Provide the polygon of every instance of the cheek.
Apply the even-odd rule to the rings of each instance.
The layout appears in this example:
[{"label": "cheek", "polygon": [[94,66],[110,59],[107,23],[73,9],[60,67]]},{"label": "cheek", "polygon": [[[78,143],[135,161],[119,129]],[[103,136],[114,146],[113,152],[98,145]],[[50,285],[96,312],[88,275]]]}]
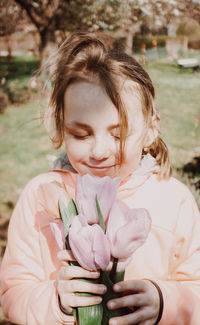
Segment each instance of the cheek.
[{"label": "cheek", "polygon": [[135,139],[132,138],[128,141],[127,142],[125,154],[126,152],[126,161],[127,163],[131,163],[132,165],[137,166],[139,163],[141,159],[141,156],[143,148],[143,144],[141,140],[139,139]]},{"label": "cheek", "polygon": [[88,144],[84,141],[78,141],[68,138],[70,139],[65,139],[64,144],[65,142],[65,149],[68,156],[71,160],[78,160],[85,156],[88,151]]}]

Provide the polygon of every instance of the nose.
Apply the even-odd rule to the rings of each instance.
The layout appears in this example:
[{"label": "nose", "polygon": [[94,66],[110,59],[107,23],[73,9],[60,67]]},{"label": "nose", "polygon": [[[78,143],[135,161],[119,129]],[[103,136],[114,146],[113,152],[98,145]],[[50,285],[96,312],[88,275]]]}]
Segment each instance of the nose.
[{"label": "nose", "polygon": [[109,142],[107,141],[102,137],[99,137],[95,139],[94,140],[91,147],[91,151],[90,158],[93,160],[99,161],[103,161],[107,159],[109,157],[110,153]]}]

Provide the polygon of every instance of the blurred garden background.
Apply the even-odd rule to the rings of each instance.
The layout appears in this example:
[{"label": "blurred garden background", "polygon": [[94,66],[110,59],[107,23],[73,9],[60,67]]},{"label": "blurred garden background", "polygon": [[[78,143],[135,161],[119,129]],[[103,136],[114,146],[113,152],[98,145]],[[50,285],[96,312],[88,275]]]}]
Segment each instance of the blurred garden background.
[{"label": "blurred garden background", "polygon": [[[200,207],[200,55],[200,0],[54,0],[0,0],[0,159],[0,258],[4,253],[7,235],[7,228],[12,211],[23,188],[28,181],[37,174],[48,171],[55,157],[59,156],[59,152],[54,150],[43,125],[42,120],[48,101],[51,85],[47,82],[49,71],[45,70],[40,74],[36,74],[39,68],[45,65],[62,42],[71,32],[78,30],[98,31],[112,46],[123,50],[138,60],[148,72],[154,83],[157,96],[157,106],[161,116],[163,138],[169,147],[174,176],[189,186]],[[180,65],[181,60],[192,59],[187,65]],[[0,324],[9,324],[1,314],[0,319]]]}]

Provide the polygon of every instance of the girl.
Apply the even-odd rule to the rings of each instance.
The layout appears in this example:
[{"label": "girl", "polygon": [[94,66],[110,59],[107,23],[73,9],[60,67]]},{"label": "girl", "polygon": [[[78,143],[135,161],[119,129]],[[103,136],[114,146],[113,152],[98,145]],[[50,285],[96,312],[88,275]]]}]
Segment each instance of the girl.
[{"label": "girl", "polygon": [[[78,306],[95,305],[102,301],[101,295],[107,291],[105,285],[86,283],[77,278],[98,278],[100,273],[67,264],[73,257],[68,250],[60,251],[50,227],[51,221],[60,224],[58,208],[59,197],[67,204],[68,199],[74,196],[74,187],[78,175],[90,174],[96,176],[122,177],[117,197],[131,208],[146,208],[152,217],[152,229],[145,244],[135,252],[132,261],[126,268],[125,280],[114,286],[113,290],[122,293],[122,297],[108,301],[108,309],[114,309],[126,306],[132,307],[132,313],[119,317],[110,319],[109,324],[170,325],[199,325],[200,313],[200,219],[196,204],[190,192],[183,184],[172,178],[167,148],[160,137],[159,118],[155,105],[154,87],[148,75],[136,61],[125,54],[110,50],[102,40],[89,33],[75,33],[64,42],[58,53],[58,60],[54,76],[54,84],[50,102],[55,125],[55,135],[53,140],[59,148],[64,142],[67,156],[58,162],[52,171],[34,178],[25,188],[17,204],[10,222],[8,234],[8,242],[1,268],[1,305],[6,316],[16,324],[40,325],[73,324],[72,308]],[[77,296],[77,292],[96,293],[93,297]]]}]

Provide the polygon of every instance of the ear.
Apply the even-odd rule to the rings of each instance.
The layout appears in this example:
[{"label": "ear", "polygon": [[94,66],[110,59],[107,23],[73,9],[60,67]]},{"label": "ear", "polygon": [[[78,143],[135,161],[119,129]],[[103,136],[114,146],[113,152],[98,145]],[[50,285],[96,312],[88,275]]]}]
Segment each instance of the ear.
[{"label": "ear", "polygon": [[144,147],[150,147],[151,145],[155,140],[159,134],[158,130],[151,128],[150,127],[147,131],[147,133],[144,144]]},{"label": "ear", "polygon": [[152,118],[151,125],[148,127],[144,143],[144,147],[150,147],[151,145],[159,135],[160,133],[160,124],[159,126],[160,119],[158,115]]}]

